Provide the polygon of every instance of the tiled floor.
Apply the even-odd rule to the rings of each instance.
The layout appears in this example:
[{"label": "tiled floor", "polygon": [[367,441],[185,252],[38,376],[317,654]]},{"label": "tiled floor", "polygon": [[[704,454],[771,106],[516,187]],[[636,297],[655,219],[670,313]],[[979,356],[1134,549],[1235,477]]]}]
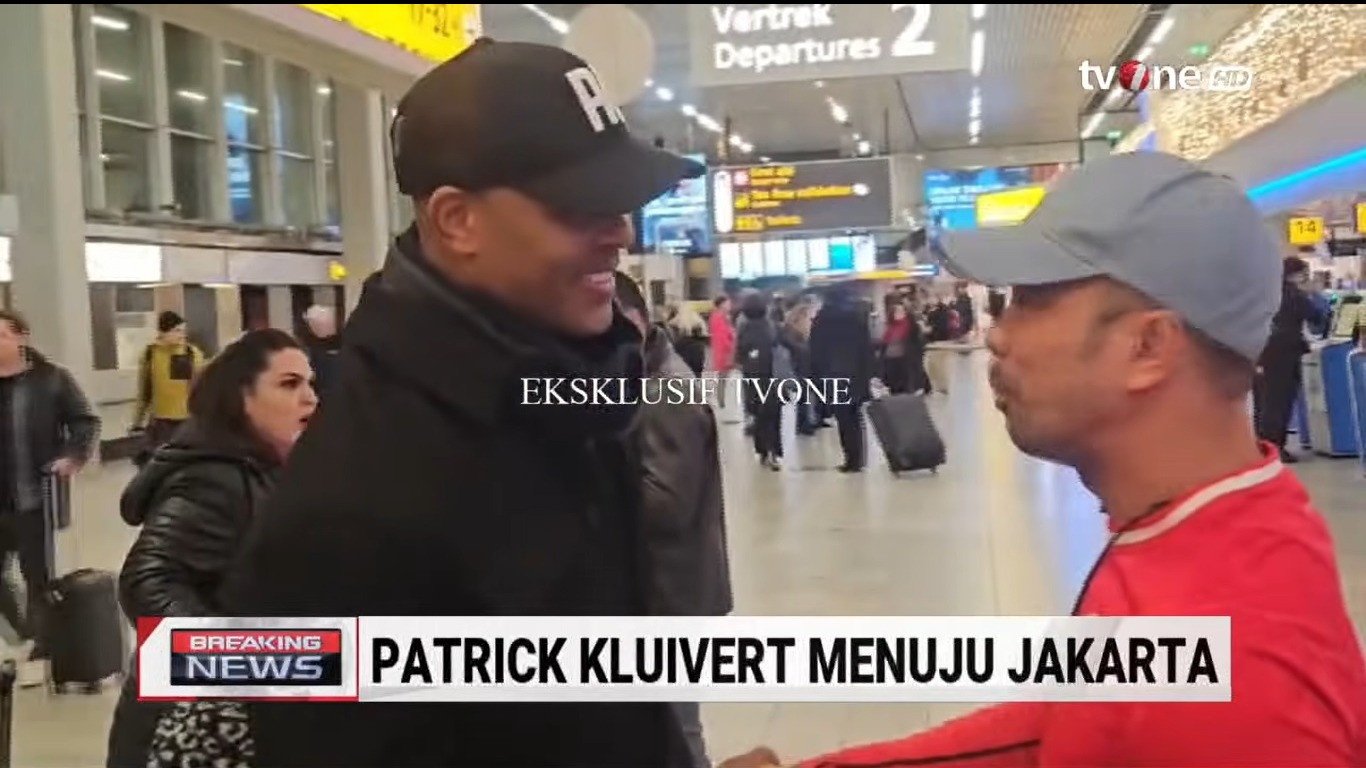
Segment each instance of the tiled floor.
[{"label": "tiled floor", "polygon": [[[759,469],[739,425],[722,425],[727,505],[737,612],[755,614],[1045,614],[1064,611],[1102,544],[1103,520],[1072,472],[1025,458],[1013,448],[988,401],[980,354],[956,359],[954,392],[935,403],[936,416],[950,448],[950,462],[937,473],[891,477],[875,449],[872,468],[862,475],[846,476],[832,470],[840,458],[834,429],[799,442],[789,434],[787,466],[780,474]],[[971,708],[958,705],[744,705],[705,705],[703,712],[713,757],[719,759],[764,742],[788,757],[806,756],[829,748],[908,733]],[[18,698],[15,727],[15,765],[27,768],[76,768],[101,765],[114,694],[52,697],[41,691],[23,691]],[[1348,596],[1359,627],[1366,627],[1366,479],[1356,461],[1313,458],[1296,466],[1334,527]],[[64,568],[81,565],[117,569],[134,532],[118,518],[117,497],[131,470],[124,464],[90,470],[76,486],[76,527],[58,544]]]}]

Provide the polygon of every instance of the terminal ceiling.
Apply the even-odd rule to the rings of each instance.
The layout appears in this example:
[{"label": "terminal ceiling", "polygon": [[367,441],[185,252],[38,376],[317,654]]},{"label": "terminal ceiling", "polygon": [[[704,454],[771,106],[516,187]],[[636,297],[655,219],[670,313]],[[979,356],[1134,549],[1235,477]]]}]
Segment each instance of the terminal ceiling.
[{"label": "terminal ceiling", "polygon": [[[988,6],[984,19],[972,23],[985,31],[983,67],[979,78],[967,70],[820,81],[704,88],[691,86],[687,10],[681,5],[630,5],[651,28],[655,42],[655,84],[672,90],[673,100],[665,102],[649,89],[627,107],[636,130],[663,138],[673,148],[685,151],[715,151],[717,138],[679,111],[687,103],[722,122],[729,117],[733,130],[754,146],[753,157],[855,152],[855,134],[870,141],[874,152],[925,152],[968,147],[969,102],[974,84],[981,90],[981,147],[1003,147],[1076,140],[1089,95],[1081,87],[1078,65],[1085,60],[1104,65],[1115,61],[1159,6],[1139,4],[1028,4]],[[1176,66],[1192,62],[1190,47],[1197,44],[1214,45],[1258,6],[1186,4],[1169,6],[1168,14],[1176,22],[1150,61]],[[494,38],[552,43],[562,39],[543,16],[521,4],[487,4],[483,6],[485,32]],[[532,7],[561,20],[571,21],[583,5],[549,4]],[[1096,135],[1132,127],[1138,118],[1132,113],[1108,117]],[[827,98],[834,100],[850,113],[848,126],[835,122]]]}]

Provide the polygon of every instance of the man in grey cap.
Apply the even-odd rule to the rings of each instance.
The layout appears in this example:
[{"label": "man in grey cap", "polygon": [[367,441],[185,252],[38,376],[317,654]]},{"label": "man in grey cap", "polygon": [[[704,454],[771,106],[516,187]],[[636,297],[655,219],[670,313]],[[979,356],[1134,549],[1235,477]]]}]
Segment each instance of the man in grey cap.
[{"label": "man in grey cap", "polygon": [[[1255,366],[1280,299],[1280,259],[1255,207],[1234,183],[1169,154],[1145,153],[1096,160],[1063,178],[1028,219],[1016,228],[959,233],[934,246],[953,272],[988,285],[1013,285],[1013,302],[989,333],[992,387],[1013,441],[1028,454],[1072,466],[1098,498],[1113,535],[1075,601],[1074,615],[1203,615],[1232,617],[1233,701],[1226,703],[1014,703],[991,707],[901,741],[855,747],[805,763],[812,766],[951,765],[1345,766],[1366,764],[1366,664],[1346,610],[1330,534],[1295,475],[1281,465],[1275,447],[1257,441],[1247,407]],[[772,752],[758,750],[727,765],[758,766],[777,762]]]}]

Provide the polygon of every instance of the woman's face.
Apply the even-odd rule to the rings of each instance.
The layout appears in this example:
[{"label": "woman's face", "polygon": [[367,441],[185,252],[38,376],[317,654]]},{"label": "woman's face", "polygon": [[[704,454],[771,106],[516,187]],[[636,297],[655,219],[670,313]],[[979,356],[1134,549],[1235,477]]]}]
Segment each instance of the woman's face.
[{"label": "woman's face", "polygon": [[905,318],[907,313],[905,305],[898,302],[892,306],[892,319],[899,321]]},{"label": "woman's face", "polygon": [[271,354],[266,369],[260,373],[245,397],[245,411],[248,419],[258,435],[282,460],[286,458],[316,408],[317,399],[312,386],[313,373],[307,357],[300,349],[277,350]]}]

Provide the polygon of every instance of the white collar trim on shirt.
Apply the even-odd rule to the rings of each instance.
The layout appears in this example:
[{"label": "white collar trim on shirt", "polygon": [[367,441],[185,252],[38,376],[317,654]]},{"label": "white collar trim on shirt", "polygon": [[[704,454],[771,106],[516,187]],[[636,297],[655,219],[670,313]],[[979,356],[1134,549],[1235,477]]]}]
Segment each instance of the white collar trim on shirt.
[{"label": "white collar trim on shirt", "polygon": [[1115,538],[1115,545],[1135,544],[1152,539],[1172,529],[1201,509],[1220,498],[1229,494],[1249,489],[1274,479],[1285,468],[1279,459],[1272,459],[1268,463],[1229,477],[1205,487],[1182,502],[1156,523],[1121,534]]}]

